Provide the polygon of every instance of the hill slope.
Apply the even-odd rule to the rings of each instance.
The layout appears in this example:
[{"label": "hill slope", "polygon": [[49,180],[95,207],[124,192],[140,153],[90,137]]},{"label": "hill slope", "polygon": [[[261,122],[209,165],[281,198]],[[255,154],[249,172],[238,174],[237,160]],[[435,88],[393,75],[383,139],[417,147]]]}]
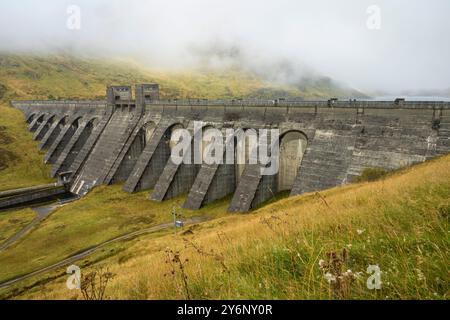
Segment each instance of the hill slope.
[{"label": "hill slope", "polygon": [[8,104],[0,102],[0,191],[16,188],[48,183],[52,181],[50,177],[50,166],[44,164],[44,160],[45,153],[38,150],[38,142],[32,140],[33,134],[28,131],[24,116],[22,112],[7,105]]},{"label": "hill slope", "polygon": [[[166,299],[183,298],[206,299],[362,299],[449,299],[448,270],[449,253],[450,173],[450,155],[400,171],[376,182],[355,184],[282,200],[246,215],[229,215],[191,227],[176,236],[166,233],[152,234],[105,247],[91,258],[77,262],[85,275],[104,266],[115,275],[106,292],[108,297],[114,299]],[[19,285],[2,291],[2,295],[20,298],[59,299],[81,299],[81,292],[67,290],[65,268],[25,281]],[[17,247],[0,254],[0,261],[10,261],[26,258],[18,252],[29,252],[27,244],[34,248],[39,243],[37,235],[34,241],[25,241]],[[372,265],[381,269],[381,286],[379,290],[371,290],[366,286],[369,275],[365,271]],[[58,227],[62,212],[58,211],[46,224],[47,231]],[[58,243],[58,233],[51,232],[53,241]],[[120,208],[120,202],[109,202],[110,206]]]},{"label": "hill slope", "polygon": [[161,84],[162,98],[202,98],[217,99],[254,97],[263,98],[294,97],[309,99],[326,99],[337,96],[341,97],[360,93],[350,90],[344,90],[329,79],[325,78],[310,81],[300,86],[286,86],[273,84],[252,73],[243,71],[236,68],[219,71],[210,71],[188,70],[177,72],[151,70],[132,61],[116,59],[105,60],[87,59],[61,55],[44,56],[0,54],[0,99],[31,98],[43,99],[52,98],[97,98],[105,96],[105,86],[109,84],[130,84],[154,82]]}]

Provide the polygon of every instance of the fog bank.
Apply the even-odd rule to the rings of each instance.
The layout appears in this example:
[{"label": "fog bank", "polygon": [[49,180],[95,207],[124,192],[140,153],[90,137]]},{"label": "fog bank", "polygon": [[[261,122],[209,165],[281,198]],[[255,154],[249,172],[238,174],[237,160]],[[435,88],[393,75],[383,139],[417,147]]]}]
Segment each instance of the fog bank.
[{"label": "fog bank", "polygon": [[[316,75],[328,76],[363,91],[382,90],[392,92],[406,90],[450,88],[450,20],[447,16],[450,11],[450,0],[416,1],[396,0],[368,1],[364,0],[320,1],[193,0],[189,1],[135,0],[39,0],[1,0],[0,5],[0,51],[68,52],[88,56],[124,56],[136,58],[152,67],[164,69],[241,67],[255,71],[272,81],[294,83]],[[77,11],[67,11],[70,4],[80,9],[79,30],[77,26]]]}]

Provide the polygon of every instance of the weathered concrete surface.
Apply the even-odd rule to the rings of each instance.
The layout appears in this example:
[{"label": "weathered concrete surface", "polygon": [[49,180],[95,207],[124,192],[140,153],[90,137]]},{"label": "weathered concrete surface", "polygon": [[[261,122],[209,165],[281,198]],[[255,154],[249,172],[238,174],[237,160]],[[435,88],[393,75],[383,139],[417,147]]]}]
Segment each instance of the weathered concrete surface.
[{"label": "weathered concrete surface", "polygon": [[83,166],[86,160],[90,154],[92,150],[109,121],[112,112],[106,112],[104,116],[99,120],[95,117],[93,121],[98,123],[94,128],[91,134],[88,138],[86,142],[70,166],[69,171],[73,172],[73,175],[76,175]]},{"label": "weathered concrete surface", "polygon": [[[150,199],[156,201],[162,201],[173,198],[179,195],[189,192],[196,177],[199,166],[194,164],[194,155],[192,151],[191,154],[186,154],[184,158],[192,164],[185,164],[184,162],[180,164],[175,164],[170,157],[165,165],[165,166],[154,187],[153,193],[151,194]],[[189,124],[187,129],[193,134],[193,123]],[[189,142],[194,148],[192,139]]]},{"label": "weathered concrete surface", "polygon": [[247,164],[241,176],[240,181],[232,200],[229,209],[230,212],[244,212],[248,211],[252,208],[252,204],[256,194],[261,181],[262,177],[260,170],[260,165],[254,164]]},{"label": "weathered concrete surface", "polygon": [[134,192],[154,187],[170,156],[169,138],[170,140],[169,132],[170,128],[173,124],[172,120],[166,121],[161,120],[151,138],[144,149],[124,186],[124,190],[128,192]]},{"label": "weathered concrete surface", "polygon": [[75,159],[89,137],[92,131],[93,122],[82,122],[68,142],[65,146],[60,155],[53,166],[51,176],[56,177],[58,173],[62,172],[67,171],[71,164]]},{"label": "weathered concrete surface", "polygon": [[63,128],[49,148],[45,157],[45,162],[47,163],[54,164],[58,159],[64,149],[69,142],[76,131],[79,125],[80,118],[74,117],[70,117],[67,123]]},{"label": "weathered concrete surface", "polygon": [[[279,192],[289,190],[291,195],[321,190],[353,181],[365,168],[374,167],[395,169],[448,153],[450,149],[450,102],[334,101],[159,101],[158,87],[154,85],[139,85],[136,89],[136,99],[132,100],[131,87],[109,87],[106,101],[16,101],[11,104],[24,111],[30,129],[41,142],[41,146],[49,149],[45,161],[54,164],[53,174],[64,171],[72,171],[72,191],[84,196],[94,185],[124,182],[124,190],[131,192],[154,188],[152,199],[160,201],[188,192],[185,208],[197,209],[209,202],[234,194],[229,211],[241,212],[250,210]],[[282,149],[281,172],[273,176],[261,176],[258,165],[242,165],[238,168],[233,165],[174,165],[169,163],[171,134],[176,127],[191,128],[194,121],[203,121],[205,125],[222,130],[226,128],[243,129],[278,128],[282,136],[291,131],[304,138],[304,144],[295,140],[295,134],[290,136],[288,145]]]},{"label": "weathered concrete surface", "polygon": [[33,138],[36,140],[40,141],[45,135],[53,123],[55,117],[54,115],[50,115],[46,117],[44,117],[44,120],[41,125],[37,129]]},{"label": "weathered concrete surface", "polygon": [[[233,193],[236,189],[238,169],[234,164],[227,164],[226,153],[227,148],[233,148],[234,136],[233,139],[224,138],[225,147],[221,155],[222,159],[222,163],[220,164],[215,163],[211,164],[203,163],[198,171],[196,178],[189,192],[187,199],[183,206],[185,208],[193,210],[196,210],[207,204],[225,197]],[[226,128],[223,128],[222,133],[226,137]]]},{"label": "weathered concrete surface", "polygon": [[44,149],[52,145],[61,132],[65,125],[65,121],[67,120],[67,116],[63,115],[65,116],[58,116],[42,139],[40,145],[40,149]]},{"label": "weathered concrete surface", "polygon": [[84,165],[84,168],[77,177],[71,190],[80,195],[84,195],[94,186],[102,183],[106,173],[112,165],[115,158],[120,151],[125,136],[130,133],[130,120],[132,125],[132,113],[119,111],[114,113],[92,150]]}]

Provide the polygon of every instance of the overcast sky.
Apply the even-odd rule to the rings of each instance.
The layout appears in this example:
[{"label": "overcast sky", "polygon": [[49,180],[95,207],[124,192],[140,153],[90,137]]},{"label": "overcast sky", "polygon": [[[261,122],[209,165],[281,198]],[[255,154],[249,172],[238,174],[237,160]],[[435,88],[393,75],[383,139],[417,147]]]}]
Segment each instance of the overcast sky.
[{"label": "overcast sky", "polygon": [[[394,91],[406,89],[450,88],[450,0],[343,0],[313,1],[289,0],[178,0],[71,0],[0,0],[0,51],[26,51],[35,50],[52,52],[61,50],[88,55],[133,56],[156,68],[180,68],[202,66],[207,62],[210,66],[225,66],[237,61],[263,72],[273,72],[274,67],[284,63],[293,68],[296,77],[313,72],[334,78],[360,90],[387,90]],[[73,4],[81,9],[81,27],[78,31],[67,28],[67,7]],[[375,11],[366,12],[371,4],[380,9],[380,21]]]}]

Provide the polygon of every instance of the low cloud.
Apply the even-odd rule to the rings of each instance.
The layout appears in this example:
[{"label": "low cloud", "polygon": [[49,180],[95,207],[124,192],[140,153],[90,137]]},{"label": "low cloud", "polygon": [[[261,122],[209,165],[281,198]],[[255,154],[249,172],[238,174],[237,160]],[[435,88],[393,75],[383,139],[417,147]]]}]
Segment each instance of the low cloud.
[{"label": "low cloud", "polygon": [[[108,0],[82,0],[64,1],[58,0],[22,1],[4,0],[0,3],[0,51],[67,52],[88,56],[128,56],[138,59],[152,67],[165,69],[199,68],[222,68],[237,66],[253,70],[273,81],[295,84],[318,75],[332,78],[364,91],[382,90],[396,92],[408,89],[450,88],[450,21],[447,17],[450,7],[449,0],[422,1],[418,0],[378,1],[354,0],[332,1],[295,1],[275,0],[271,1],[203,0],[180,1]],[[81,11],[81,30],[68,30],[68,5],[77,5]],[[367,8],[375,4],[380,10],[380,28],[375,30],[367,28]]]}]

